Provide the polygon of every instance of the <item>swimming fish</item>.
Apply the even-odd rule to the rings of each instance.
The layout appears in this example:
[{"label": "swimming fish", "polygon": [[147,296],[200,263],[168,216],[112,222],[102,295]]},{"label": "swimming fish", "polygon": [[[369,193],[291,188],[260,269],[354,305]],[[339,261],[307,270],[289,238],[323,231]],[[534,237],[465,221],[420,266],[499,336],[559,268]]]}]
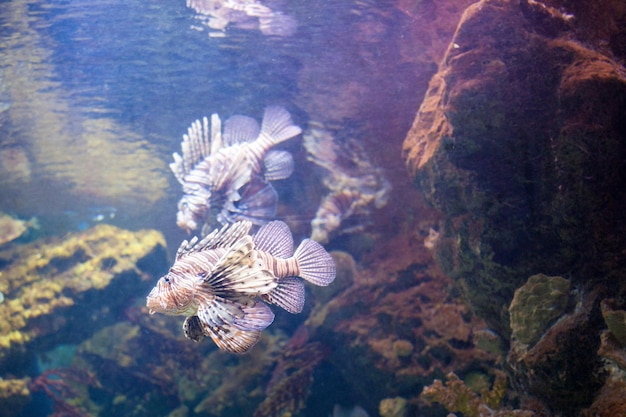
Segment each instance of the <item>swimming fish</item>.
[{"label": "swimming fish", "polygon": [[210,336],[220,349],[235,353],[244,353],[257,343],[262,330],[273,322],[274,314],[266,303],[275,305],[293,313],[301,313],[305,299],[305,292],[302,279],[319,286],[329,285],[335,279],[336,269],[333,259],[319,243],[309,239],[303,240],[294,252],[293,238],[289,227],[282,221],[273,221],[261,227],[253,237],[249,233],[253,223],[247,221],[240,221],[215,230],[199,241],[197,237],[182,242],[177,252],[175,261],[165,276],[161,277],[147,297],[147,306],[151,314],[157,313],[186,316],[183,328],[186,337],[199,342],[206,336]]},{"label": "swimming fish", "polygon": [[18,219],[8,214],[0,212],[0,245],[14,240],[20,237],[30,228],[39,228],[39,223],[36,218],[34,218],[28,221]]},{"label": "swimming fish", "polygon": [[259,29],[264,35],[273,36],[291,36],[297,31],[297,22],[295,18],[278,10],[273,10],[256,0],[187,0],[187,7],[191,8],[199,14],[198,18],[210,29],[218,30],[222,32],[210,32],[208,36],[225,35],[226,27],[231,24],[242,29]]},{"label": "swimming fish", "polygon": [[182,186],[184,194],[178,204],[177,225],[189,233],[204,224],[212,228],[214,219],[221,224],[232,223],[239,220],[248,220],[257,225],[264,224],[276,214],[277,194],[269,181],[288,178],[293,171],[293,159],[289,152],[269,149],[301,133],[300,127],[293,125],[290,114],[283,107],[271,106],[265,109],[261,126],[252,118],[239,115],[230,117],[225,124],[223,137],[221,131],[221,122],[217,114],[212,114],[210,131],[207,118],[193,123],[181,143],[182,155],[173,153],[174,162],[169,166]]},{"label": "swimming fish", "polygon": [[340,233],[363,232],[375,208],[379,209],[387,204],[391,189],[391,184],[387,179],[383,170],[372,163],[364,147],[356,139],[348,138],[340,141],[335,138],[332,132],[319,122],[310,122],[310,128],[303,137],[303,144],[307,151],[307,159],[324,169],[323,183],[329,192],[323,199],[311,224],[312,228],[311,238],[321,243],[327,243],[331,237]]}]

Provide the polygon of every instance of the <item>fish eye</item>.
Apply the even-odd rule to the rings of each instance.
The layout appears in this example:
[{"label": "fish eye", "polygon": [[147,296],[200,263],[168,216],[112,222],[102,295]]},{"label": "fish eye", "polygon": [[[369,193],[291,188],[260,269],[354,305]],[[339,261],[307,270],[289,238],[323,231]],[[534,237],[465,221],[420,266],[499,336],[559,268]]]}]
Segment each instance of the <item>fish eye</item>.
[{"label": "fish eye", "polygon": [[164,277],[164,281],[167,283],[170,283],[170,279],[168,277]]}]

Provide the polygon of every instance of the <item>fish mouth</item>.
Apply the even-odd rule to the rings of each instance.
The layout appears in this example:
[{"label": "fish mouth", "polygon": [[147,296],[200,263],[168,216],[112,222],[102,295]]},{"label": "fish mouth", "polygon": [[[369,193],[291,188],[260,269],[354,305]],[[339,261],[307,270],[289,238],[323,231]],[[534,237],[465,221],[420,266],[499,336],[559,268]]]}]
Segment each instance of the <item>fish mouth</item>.
[{"label": "fish mouth", "polygon": [[146,306],[147,306],[149,310],[149,314],[154,314],[158,311],[159,311],[160,304],[156,297],[152,294],[155,290],[153,288],[153,290],[150,295],[146,298]]},{"label": "fish mouth", "polygon": [[188,234],[189,234],[199,226],[193,217],[193,215],[187,212],[178,211],[180,212],[177,215],[177,226],[182,229]]},{"label": "fish mouth", "polygon": [[181,229],[185,231],[185,233],[189,234],[194,230],[196,226],[194,222],[190,221],[177,221],[177,226]]}]

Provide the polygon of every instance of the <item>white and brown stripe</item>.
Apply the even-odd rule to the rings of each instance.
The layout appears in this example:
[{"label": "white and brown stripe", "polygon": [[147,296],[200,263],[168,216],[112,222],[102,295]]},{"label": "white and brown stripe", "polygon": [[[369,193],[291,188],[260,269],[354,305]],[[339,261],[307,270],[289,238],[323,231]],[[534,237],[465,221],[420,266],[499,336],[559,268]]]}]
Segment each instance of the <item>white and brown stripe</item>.
[{"label": "white and brown stripe", "polygon": [[300,270],[297,259],[295,257],[285,258],[279,258],[274,256],[269,253],[262,251],[256,251],[258,258],[262,260],[264,267],[278,278],[284,278],[290,276],[300,276]]}]

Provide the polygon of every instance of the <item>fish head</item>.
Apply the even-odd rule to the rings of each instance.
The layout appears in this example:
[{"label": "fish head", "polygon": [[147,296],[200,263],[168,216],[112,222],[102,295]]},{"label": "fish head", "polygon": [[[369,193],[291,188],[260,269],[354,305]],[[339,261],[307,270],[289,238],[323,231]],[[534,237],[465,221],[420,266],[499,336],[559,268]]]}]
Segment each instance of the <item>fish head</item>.
[{"label": "fish head", "polygon": [[181,274],[172,267],[168,273],[159,279],[156,285],[151,291],[147,297],[146,304],[149,310],[150,314],[159,313],[170,315],[187,315],[194,310],[194,297],[195,289],[193,283],[188,278]]},{"label": "fish head", "polygon": [[188,233],[197,229],[200,224],[202,223],[206,212],[208,208],[208,198],[200,199],[196,196],[190,195],[186,195],[181,198],[178,204],[177,221],[177,225]]}]

